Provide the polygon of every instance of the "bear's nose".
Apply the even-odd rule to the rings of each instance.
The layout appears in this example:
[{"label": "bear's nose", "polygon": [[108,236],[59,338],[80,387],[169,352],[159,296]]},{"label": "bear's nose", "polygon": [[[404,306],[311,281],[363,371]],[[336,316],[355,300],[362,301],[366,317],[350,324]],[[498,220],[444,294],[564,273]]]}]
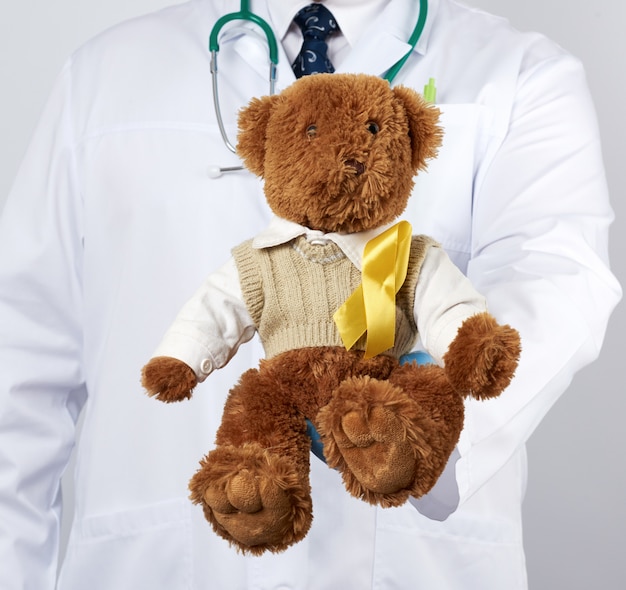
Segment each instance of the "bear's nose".
[{"label": "bear's nose", "polygon": [[357,177],[365,172],[365,165],[361,162],[354,159],[349,159],[344,162],[347,167],[351,167],[355,170]]}]

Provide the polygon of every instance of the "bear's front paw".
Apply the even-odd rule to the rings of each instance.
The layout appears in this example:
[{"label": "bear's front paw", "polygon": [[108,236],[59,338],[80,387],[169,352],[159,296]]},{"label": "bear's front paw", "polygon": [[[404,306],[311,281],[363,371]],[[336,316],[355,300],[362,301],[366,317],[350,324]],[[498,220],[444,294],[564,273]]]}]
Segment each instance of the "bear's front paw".
[{"label": "bear's front paw", "polygon": [[444,357],[445,373],[453,387],[462,395],[470,395],[478,400],[496,397],[508,386],[516,370],[521,350],[519,332],[507,325],[499,325],[491,315],[485,312],[468,318],[462,325]]},{"label": "bear's front paw", "polygon": [[195,374],[191,368],[181,361],[168,357],[155,357],[146,364],[142,371],[142,385],[150,396],[154,396],[159,400],[167,403],[184,400],[191,397],[193,389],[198,382]]},{"label": "bear's front paw", "polygon": [[193,477],[189,485],[192,502],[202,505],[205,516],[217,533],[244,552],[259,555],[267,551],[280,552],[303,538],[309,530],[312,518],[312,505],[308,480],[299,476],[293,465],[283,457],[269,453],[256,444],[248,444],[241,447],[223,446],[216,449],[201,461],[201,468]]}]

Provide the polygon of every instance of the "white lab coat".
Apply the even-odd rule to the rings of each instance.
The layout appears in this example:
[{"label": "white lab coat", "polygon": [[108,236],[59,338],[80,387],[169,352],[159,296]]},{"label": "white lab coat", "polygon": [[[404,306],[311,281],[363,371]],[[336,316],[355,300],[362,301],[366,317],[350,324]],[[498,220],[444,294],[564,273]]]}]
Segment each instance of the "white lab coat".
[{"label": "white lab coat", "polygon": [[[607,230],[611,221],[594,114],[580,63],[540,35],[515,33],[505,21],[447,0],[431,0],[428,21],[416,54],[396,80],[419,89],[434,76],[447,135],[439,158],[420,176],[406,215],[416,232],[434,236],[486,297],[492,314],[520,330],[524,348],[517,377],[501,398],[487,402],[469,402],[458,454],[439,489],[420,503],[384,510],[361,503],[344,492],[339,476],[317,460],[311,461],[315,518],[308,538],[280,555],[240,556],[212,532],[198,508],[187,500],[187,481],[211,446],[227,389],[259,355],[259,344],[246,344],[227,367],[209,376],[189,402],[166,406],[142,394],[138,374],[178,310],[206,275],[227,260],[231,246],[256,233],[270,219],[259,181],[246,172],[209,180],[206,165],[238,163],[221,143],[212,108],[207,41],[212,24],[233,6],[227,1],[195,0],[111,29],[76,52],[61,73],[5,209],[0,230],[0,583],[2,590],[49,590],[55,586],[60,510],[59,481],[74,445],[76,416],[83,407],[84,421],[76,460],[74,525],[58,585],[59,590],[249,589],[346,590],[516,590],[526,588],[520,509],[525,483],[524,442],[579,368],[597,356],[608,318],[621,290],[607,268]],[[232,35],[221,43],[220,71],[223,112],[233,137],[237,106],[266,91],[266,54],[254,38]],[[382,31],[366,37],[338,70],[380,74],[403,53],[414,20],[417,2],[394,0],[377,23]],[[279,90],[294,80],[281,51]],[[270,19],[262,0],[251,5],[264,18]],[[460,505],[445,521],[434,520],[454,508],[457,491]]]}]

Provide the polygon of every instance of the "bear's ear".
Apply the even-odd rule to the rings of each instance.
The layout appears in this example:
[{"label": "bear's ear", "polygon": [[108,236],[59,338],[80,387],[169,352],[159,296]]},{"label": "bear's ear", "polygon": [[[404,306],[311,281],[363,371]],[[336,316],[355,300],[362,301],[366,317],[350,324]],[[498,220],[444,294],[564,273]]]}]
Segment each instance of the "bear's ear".
[{"label": "bear's ear", "polygon": [[428,103],[415,91],[403,86],[395,86],[393,90],[396,99],[400,101],[406,112],[408,119],[412,150],[412,164],[416,171],[426,168],[427,160],[436,157],[438,149],[442,143],[443,131],[438,124],[440,110]]},{"label": "bear's ear", "polygon": [[252,99],[248,105],[239,111],[238,122],[237,153],[242,159],[246,167],[255,174],[262,177],[264,172],[265,149],[266,131],[272,109],[278,98],[274,95]]}]

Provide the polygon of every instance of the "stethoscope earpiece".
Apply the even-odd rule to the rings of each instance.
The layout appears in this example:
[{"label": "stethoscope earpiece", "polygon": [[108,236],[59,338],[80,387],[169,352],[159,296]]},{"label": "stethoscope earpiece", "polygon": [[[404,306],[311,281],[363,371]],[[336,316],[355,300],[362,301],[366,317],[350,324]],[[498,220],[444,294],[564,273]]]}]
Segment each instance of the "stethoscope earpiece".
[{"label": "stethoscope earpiece", "polygon": [[223,175],[222,174],[222,168],[216,165],[209,165],[207,169],[207,173],[209,178],[214,179],[218,178]]},{"label": "stethoscope earpiece", "polygon": [[212,179],[216,179],[222,176],[226,172],[230,172],[239,171],[245,168],[241,166],[221,167],[215,164],[212,164],[207,167],[207,173],[208,177]]}]

